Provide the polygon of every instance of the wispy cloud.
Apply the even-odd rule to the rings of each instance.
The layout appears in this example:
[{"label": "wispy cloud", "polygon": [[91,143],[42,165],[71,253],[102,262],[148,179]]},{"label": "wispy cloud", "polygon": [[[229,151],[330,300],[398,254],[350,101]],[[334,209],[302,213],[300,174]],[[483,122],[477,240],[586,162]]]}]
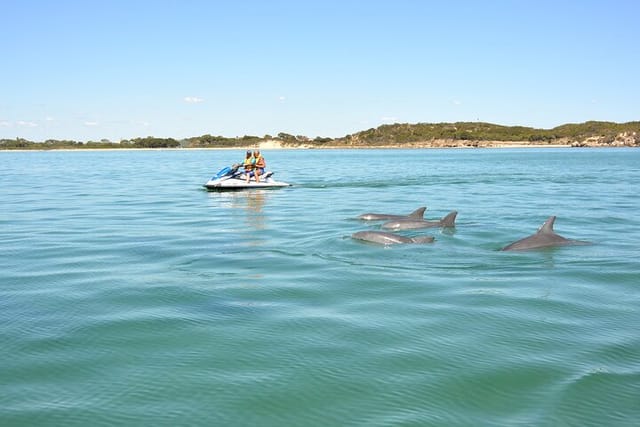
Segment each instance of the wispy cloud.
[{"label": "wispy cloud", "polygon": [[453,99],[452,104],[457,106],[462,105],[462,101],[458,100],[454,100]]},{"label": "wispy cloud", "polygon": [[382,118],[381,116],[381,121],[385,123],[395,123],[399,120],[398,119],[397,117],[389,116],[383,116]]},{"label": "wispy cloud", "polygon": [[184,102],[192,104],[200,103],[204,102],[204,99],[200,97],[194,96],[187,96],[183,98],[183,100]]},{"label": "wispy cloud", "polygon": [[27,127],[31,128],[39,126],[38,125],[37,123],[29,121],[22,121],[22,120],[17,122],[17,125],[23,127]]},{"label": "wispy cloud", "polygon": [[0,120],[0,127],[11,127],[11,122],[7,121],[4,121]]},{"label": "wispy cloud", "polygon": [[90,127],[94,127],[99,125],[99,122],[93,121],[85,121],[84,124],[85,126]]},{"label": "wispy cloud", "polygon": [[286,98],[285,96],[279,96],[278,99],[278,101],[282,103],[285,102]]}]

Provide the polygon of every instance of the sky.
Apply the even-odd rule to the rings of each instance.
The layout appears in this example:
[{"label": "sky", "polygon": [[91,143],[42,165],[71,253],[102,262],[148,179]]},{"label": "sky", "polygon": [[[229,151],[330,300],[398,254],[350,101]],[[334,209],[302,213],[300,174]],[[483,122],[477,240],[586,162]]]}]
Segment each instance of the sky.
[{"label": "sky", "polygon": [[312,137],[339,137],[385,124],[400,123],[475,121],[546,128],[592,120],[620,122],[640,121],[640,2],[633,0],[475,0],[227,0],[108,0],[99,2],[66,0],[1,0],[0,15],[0,138],[23,138],[33,141],[68,139],[79,141],[119,140],[149,136],[178,139],[207,134],[227,136],[292,134]]}]

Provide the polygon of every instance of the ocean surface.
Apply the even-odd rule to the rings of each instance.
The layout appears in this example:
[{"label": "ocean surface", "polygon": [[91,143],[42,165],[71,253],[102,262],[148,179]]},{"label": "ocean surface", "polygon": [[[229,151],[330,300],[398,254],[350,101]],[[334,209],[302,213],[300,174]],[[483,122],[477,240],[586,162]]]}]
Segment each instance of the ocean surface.
[{"label": "ocean surface", "polygon": [[[201,185],[218,170],[242,159],[243,150],[84,151],[0,152],[0,426],[639,426],[640,418],[640,149],[544,149],[358,150],[265,150],[268,169],[294,186],[285,189],[223,193],[206,192]],[[352,240],[351,233],[381,226],[355,219],[364,212],[405,214],[427,205],[426,219],[437,219],[457,209],[456,229],[417,230],[403,235],[433,235],[435,244],[384,247]],[[564,237],[590,241],[592,245],[503,253],[500,247],[533,233],[550,215],[556,215],[555,231]]]}]

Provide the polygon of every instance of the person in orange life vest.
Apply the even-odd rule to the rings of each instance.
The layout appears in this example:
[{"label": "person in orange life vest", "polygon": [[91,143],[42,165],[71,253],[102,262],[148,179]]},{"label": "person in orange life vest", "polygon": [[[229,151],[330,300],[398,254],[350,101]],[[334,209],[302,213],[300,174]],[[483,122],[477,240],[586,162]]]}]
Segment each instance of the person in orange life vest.
[{"label": "person in orange life vest", "polygon": [[246,178],[246,182],[248,183],[250,179],[252,169],[253,170],[254,169],[255,159],[252,154],[251,150],[246,151],[246,156],[243,162],[244,171]]},{"label": "person in orange life vest", "polygon": [[253,153],[253,157],[255,161],[254,164],[254,174],[256,181],[256,182],[260,182],[260,175],[263,175],[265,171],[266,163],[264,157],[261,155],[259,150],[255,150]]}]

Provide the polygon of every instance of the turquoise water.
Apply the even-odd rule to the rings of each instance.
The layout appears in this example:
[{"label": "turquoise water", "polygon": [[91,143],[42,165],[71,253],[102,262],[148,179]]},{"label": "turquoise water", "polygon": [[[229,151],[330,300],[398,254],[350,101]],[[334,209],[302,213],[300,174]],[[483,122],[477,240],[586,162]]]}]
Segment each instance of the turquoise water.
[{"label": "turquoise water", "polygon": [[[289,150],[264,152],[277,178],[295,184],[290,189],[210,194],[200,187],[217,170],[242,158],[242,151],[0,152],[0,426],[204,425],[257,426],[637,426],[640,419],[640,202],[640,149],[501,149],[497,150]],[[352,232],[380,227],[353,219],[364,212],[408,213],[424,204],[428,220],[457,209],[459,213],[455,230],[419,230],[405,235],[431,234],[435,244],[382,247],[351,240]],[[568,238],[590,241],[594,244],[520,253],[498,251],[502,246],[533,233],[551,215],[557,215],[555,231]]]}]

